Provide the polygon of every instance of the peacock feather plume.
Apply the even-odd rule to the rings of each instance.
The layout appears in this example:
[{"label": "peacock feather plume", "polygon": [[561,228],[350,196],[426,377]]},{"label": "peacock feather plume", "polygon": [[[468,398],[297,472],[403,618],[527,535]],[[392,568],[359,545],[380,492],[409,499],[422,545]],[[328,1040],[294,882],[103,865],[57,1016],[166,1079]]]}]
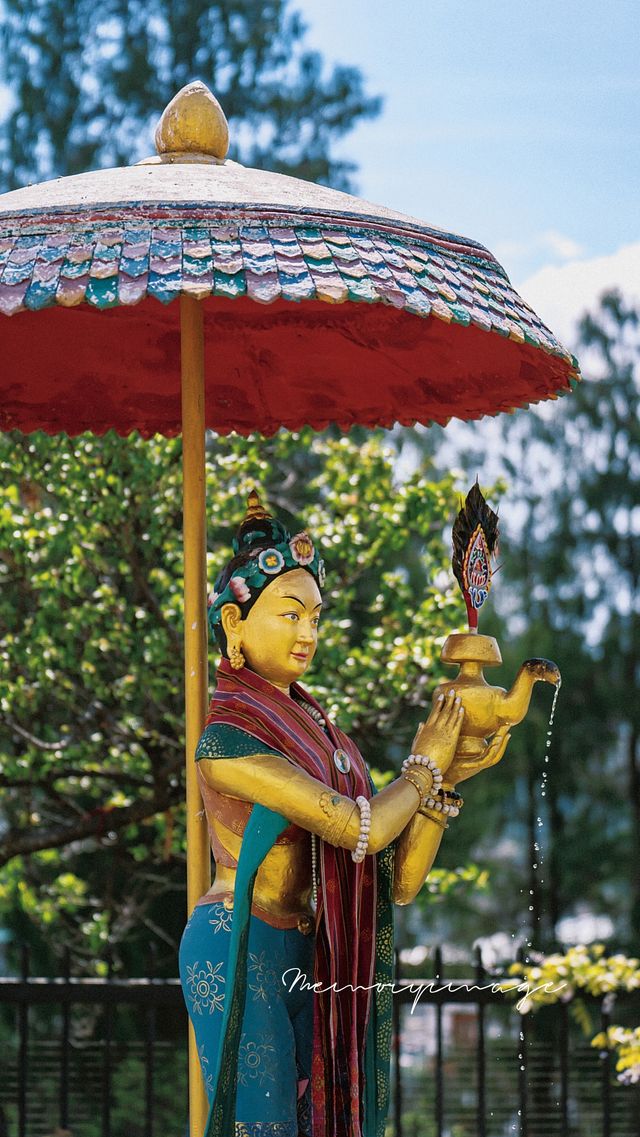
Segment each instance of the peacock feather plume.
[{"label": "peacock feather plume", "polygon": [[497,514],[489,507],[476,480],[459,512],[452,529],[453,554],[452,559],[453,572],[464,596],[468,617],[469,631],[477,631],[478,612],[486,600],[491,587],[492,573],[492,559],[497,552],[499,532]]}]

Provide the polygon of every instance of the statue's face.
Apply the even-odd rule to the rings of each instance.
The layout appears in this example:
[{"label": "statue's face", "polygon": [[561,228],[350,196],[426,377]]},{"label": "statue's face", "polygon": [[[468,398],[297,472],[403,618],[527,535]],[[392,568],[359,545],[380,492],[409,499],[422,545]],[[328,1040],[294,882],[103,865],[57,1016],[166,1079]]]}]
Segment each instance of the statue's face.
[{"label": "statue's face", "polygon": [[294,569],[279,577],[266,587],[250,610],[242,625],[241,641],[242,651],[250,668],[263,678],[280,688],[286,689],[303,675],[315,655],[322,598],[314,578],[305,569]]}]

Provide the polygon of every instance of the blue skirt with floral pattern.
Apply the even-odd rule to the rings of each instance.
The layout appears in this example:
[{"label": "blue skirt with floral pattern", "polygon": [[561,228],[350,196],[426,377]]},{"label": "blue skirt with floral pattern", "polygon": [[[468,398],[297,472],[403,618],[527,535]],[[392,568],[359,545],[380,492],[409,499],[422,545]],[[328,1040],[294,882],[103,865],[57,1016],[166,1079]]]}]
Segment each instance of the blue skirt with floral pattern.
[{"label": "blue skirt with floral pattern", "polygon": [[[314,935],[304,935],[297,929],[279,930],[252,915],[249,929],[246,1001],[238,1059],[238,1080],[235,1137],[309,1137],[311,1131],[310,1108],[310,1086],[313,1021],[313,991],[304,987],[313,983],[314,961]],[[211,1097],[223,1014],[232,913],[220,903],[196,906],[184,931],[180,948],[180,976],[187,1008],[194,1029],[207,1094]],[[305,980],[295,982],[300,973]]]}]

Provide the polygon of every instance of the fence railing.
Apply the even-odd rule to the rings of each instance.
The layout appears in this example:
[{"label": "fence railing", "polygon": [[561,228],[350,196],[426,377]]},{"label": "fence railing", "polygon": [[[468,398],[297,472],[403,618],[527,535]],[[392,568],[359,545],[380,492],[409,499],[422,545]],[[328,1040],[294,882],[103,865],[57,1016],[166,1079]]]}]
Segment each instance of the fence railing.
[{"label": "fence railing", "polygon": [[[101,1137],[115,1137],[112,1122],[113,1098],[113,1078],[117,1047],[114,1035],[114,1017],[116,1008],[127,1007],[136,1009],[137,1041],[142,1043],[144,1075],[143,1105],[139,1113],[143,1119],[138,1131],[145,1137],[154,1137],[156,1128],[155,1076],[158,1045],[156,1026],[158,1013],[163,1009],[172,1011],[182,1023],[186,1039],[186,1013],[179,979],[134,978],[122,979],[109,974],[104,978],[72,977],[69,956],[65,957],[62,976],[54,978],[33,977],[29,973],[29,953],[23,949],[20,977],[0,977],[0,1004],[14,1004],[16,1025],[15,1091],[12,1102],[3,1102],[2,1085],[7,1086],[7,1073],[0,1084],[0,1106],[15,1104],[16,1137],[37,1137],[56,1128],[77,1134],[71,1112],[71,1065],[74,1054],[71,1035],[71,1016],[74,1007],[99,1008],[101,1012],[99,1049],[100,1087],[99,1126],[93,1125]],[[44,1050],[30,1035],[30,1009],[54,1006],[58,1011],[58,1043],[47,1040],[49,1073],[57,1050],[57,1094],[47,1128],[30,1124],[29,1092],[34,1056]],[[15,1137],[10,1129],[6,1137]],[[97,1089],[94,1076],[92,1090]],[[4,1136],[0,1120],[0,1137]],[[95,1072],[95,1046],[93,1067]]]},{"label": "fence railing", "polygon": [[[435,949],[433,977],[422,979],[396,978],[394,985],[392,1095],[389,1137],[537,1137],[638,1137],[640,1130],[640,1087],[620,1087],[614,1080],[610,1052],[599,1054],[576,1039],[567,1002],[547,1009],[547,1028],[542,1038],[532,1015],[519,1015],[477,953],[473,977],[446,979],[441,949]],[[59,978],[31,977],[27,952],[23,953],[20,976],[0,979],[0,1005],[6,1021],[14,1018],[13,1038],[2,1044],[0,1090],[0,1137],[43,1137],[59,1128],[78,1137],[184,1137],[186,1113],[186,1014],[178,979],[73,978],[68,959]],[[611,1021],[612,998],[591,1001],[595,1029],[605,1030]],[[93,1013],[92,1038],[78,1040],[73,1020],[85,1008]],[[45,1033],[37,1020],[43,1013],[48,1019]],[[132,1083],[136,1106],[131,1117]]]},{"label": "fence railing", "polygon": [[[640,1087],[624,1087],[615,1081],[614,1060],[609,1050],[595,1051],[573,1022],[570,1002],[559,1002],[545,1009],[545,1029],[539,1030],[539,1015],[519,1014],[515,1005],[524,992],[509,997],[503,992],[518,980],[497,976],[484,968],[480,951],[476,951],[473,979],[446,978],[441,949],[436,947],[433,958],[434,977],[427,979],[395,979],[393,1009],[393,1131],[394,1137],[468,1137],[499,1137],[514,1133],[521,1137],[640,1137]],[[424,1053],[424,1039],[433,1040],[428,1062],[417,1062],[418,1071],[411,1081],[421,1089],[418,1114],[408,1109],[408,1077],[403,1055],[409,1035],[406,1008],[427,1010],[419,1036]],[[593,1025],[593,1033],[606,1030],[612,1021],[616,997],[610,994],[600,999],[588,996],[585,1000]],[[456,1008],[474,1011],[463,1045],[456,1044],[455,1031],[447,1019]],[[497,1043],[488,1016],[497,1009],[505,1014]],[[422,1120],[425,1106],[432,1111],[428,1124]],[[496,1063],[503,1063],[498,1077]],[[640,1000],[633,1000],[640,1013]]]}]

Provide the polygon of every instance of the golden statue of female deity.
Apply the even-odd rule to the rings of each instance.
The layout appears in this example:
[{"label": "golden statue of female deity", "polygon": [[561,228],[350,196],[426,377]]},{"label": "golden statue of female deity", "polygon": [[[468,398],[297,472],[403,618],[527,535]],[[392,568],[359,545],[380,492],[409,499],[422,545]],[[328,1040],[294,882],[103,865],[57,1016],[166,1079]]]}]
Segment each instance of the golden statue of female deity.
[{"label": "golden statue of female deity", "polygon": [[[254,492],[234,544],[234,557],[219,576],[210,609],[210,624],[222,652],[215,693],[196,757],[216,868],[215,882],[193,911],[181,945],[181,975],[211,1106],[205,1137],[382,1137],[387,1108],[392,966],[392,906],[410,904],[424,884],[448,824],[464,804],[455,785],[499,760],[507,744],[506,718],[484,734],[493,736],[471,760],[464,739],[464,696],[454,684],[436,693],[431,714],[419,728],[399,776],[377,794],[364,758],[299,682],[315,656],[322,606],[323,562],[306,532],[291,535],[261,506]],[[475,709],[479,695],[468,685]]]}]

